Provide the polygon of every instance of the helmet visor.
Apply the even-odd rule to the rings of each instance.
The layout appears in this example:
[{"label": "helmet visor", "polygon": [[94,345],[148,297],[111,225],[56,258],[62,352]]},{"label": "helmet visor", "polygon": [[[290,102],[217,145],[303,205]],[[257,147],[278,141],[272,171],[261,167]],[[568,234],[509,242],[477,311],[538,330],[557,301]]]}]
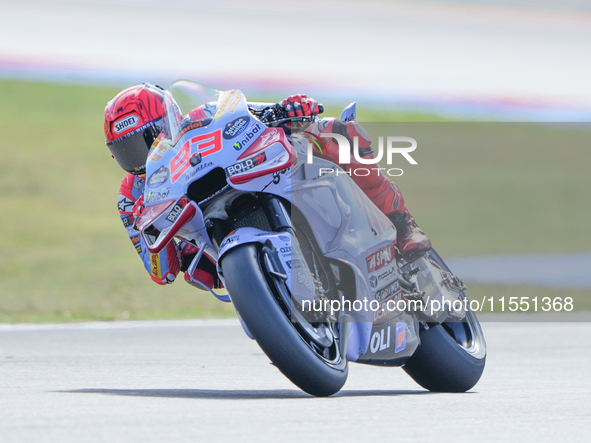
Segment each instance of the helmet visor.
[{"label": "helmet visor", "polygon": [[159,133],[162,125],[162,119],[150,123],[123,137],[107,143],[108,148],[121,168],[128,172],[136,175],[145,173],[145,167],[148,154],[151,146],[154,140]]}]

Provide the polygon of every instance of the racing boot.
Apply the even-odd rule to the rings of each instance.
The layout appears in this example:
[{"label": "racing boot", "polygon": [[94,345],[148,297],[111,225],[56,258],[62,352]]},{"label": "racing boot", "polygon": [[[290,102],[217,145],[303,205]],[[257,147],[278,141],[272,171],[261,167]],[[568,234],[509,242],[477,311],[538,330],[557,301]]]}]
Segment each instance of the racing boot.
[{"label": "racing boot", "polygon": [[414,219],[408,210],[405,205],[404,199],[397,185],[391,182],[391,188],[394,193],[393,202],[391,206],[392,211],[386,214],[393,223],[397,231],[397,239],[398,247],[404,259],[408,262],[414,261],[426,253],[431,247],[430,239],[426,235],[417,225]]},{"label": "racing boot", "polygon": [[182,260],[181,270],[184,271],[184,278],[186,282],[195,287],[202,290],[210,290],[223,287],[223,285],[217,276],[215,265],[209,257],[205,254],[202,255],[196,268],[190,276],[188,269],[189,266],[199,249],[195,246],[189,243],[183,241],[179,245],[181,251],[180,253]]},{"label": "racing boot", "polygon": [[196,268],[193,273],[192,276],[187,272],[184,273],[184,277],[186,282],[191,285],[199,289],[208,291],[213,289],[215,285],[214,278],[212,274],[203,270]]},{"label": "racing boot", "polygon": [[424,232],[418,227],[414,219],[406,207],[404,199],[398,186],[386,177],[381,174],[374,176],[373,180],[369,180],[365,177],[366,180],[355,180],[356,176],[353,175],[354,180],[372,201],[392,222],[396,228],[397,232],[397,240],[398,248],[403,258],[408,262],[416,260],[426,253],[431,247],[431,242]]}]

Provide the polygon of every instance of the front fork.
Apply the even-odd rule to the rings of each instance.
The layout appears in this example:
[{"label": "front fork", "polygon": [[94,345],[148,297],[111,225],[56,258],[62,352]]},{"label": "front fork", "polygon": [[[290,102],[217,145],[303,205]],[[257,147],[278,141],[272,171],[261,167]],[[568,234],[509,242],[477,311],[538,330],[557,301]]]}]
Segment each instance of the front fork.
[{"label": "front fork", "polygon": [[[292,242],[292,264],[294,254],[304,264],[308,275],[312,277],[315,285],[315,300],[322,302],[327,299],[325,292],[320,283],[319,277],[310,271],[302,251],[295,231],[292,225],[290,217],[285,207],[280,199],[275,196],[268,194],[263,194],[261,198],[263,206],[273,231],[282,232],[287,232],[291,234]],[[341,315],[338,321],[331,311],[327,313],[322,313],[327,317],[322,319],[332,325],[336,323],[339,333],[339,351],[343,358],[347,355],[347,351],[349,339],[351,319],[348,314]],[[292,274],[292,283],[295,277]]]},{"label": "front fork", "polygon": [[[274,232],[284,232],[290,234],[291,242],[290,260],[288,262],[291,274],[291,285],[290,289],[292,298],[298,305],[297,309],[303,308],[305,301],[310,301],[312,304],[317,301],[322,303],[326,296],[318,275],[310,269],[307,261],[304,255],[295,230],[292,224],[290,215],[283,202],[277,197],[271,194],[261,194],[260,197],[264,209],[271,227]],[[334,322],[335,318],[328,318]],[[273,254],[267,254],[269,257]]]}]

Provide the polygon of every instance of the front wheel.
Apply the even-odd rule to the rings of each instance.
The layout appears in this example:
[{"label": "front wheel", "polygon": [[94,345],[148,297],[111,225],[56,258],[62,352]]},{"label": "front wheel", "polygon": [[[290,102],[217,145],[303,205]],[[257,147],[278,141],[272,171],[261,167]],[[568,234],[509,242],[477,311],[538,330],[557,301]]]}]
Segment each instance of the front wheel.
[{"label": "front wheel", "polygon": [[[346,358],[340,354],[337,337],[326,347],[320,346],[313,336],[307,332],[313,330],[305,325],[291,322],[288,316],[289,309],[282,300],[281,289],[286,290],[284,283],[276,280],[266,272],[260,245],[254,244],[246,244],[235,248],[227,252],[222,259],[221,264],[226,286],[236,310],[261,348],[279,370],[301,389],[315,396],[329,396],[339,391],[347,380],[348,370]],[[332,326],[314,324],[314,328]]]}]

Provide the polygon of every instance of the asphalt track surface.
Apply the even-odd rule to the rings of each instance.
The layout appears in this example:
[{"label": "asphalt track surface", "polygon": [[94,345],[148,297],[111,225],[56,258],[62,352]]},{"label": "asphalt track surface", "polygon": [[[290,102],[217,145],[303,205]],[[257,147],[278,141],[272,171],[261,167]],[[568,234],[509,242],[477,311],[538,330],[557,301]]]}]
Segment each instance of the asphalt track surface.
[{"label": "asphalt track surface", "polygon": [[591,322],[483,323],[489,354],[484,375],[473,391],[465,394],[432,394],[419,387],[400,369],[351,365],[349,379],[343,390],[333,398],[314,399],[296,388],[272,365],[256,344],[248,339],[235,321],[180,321],[42,326],[3,326],[0,330],[0,440],[4,442],[74,442],[115,441],[151,442],[174,441],[371,441],[569,441],[587,441],[591,430]]}]

